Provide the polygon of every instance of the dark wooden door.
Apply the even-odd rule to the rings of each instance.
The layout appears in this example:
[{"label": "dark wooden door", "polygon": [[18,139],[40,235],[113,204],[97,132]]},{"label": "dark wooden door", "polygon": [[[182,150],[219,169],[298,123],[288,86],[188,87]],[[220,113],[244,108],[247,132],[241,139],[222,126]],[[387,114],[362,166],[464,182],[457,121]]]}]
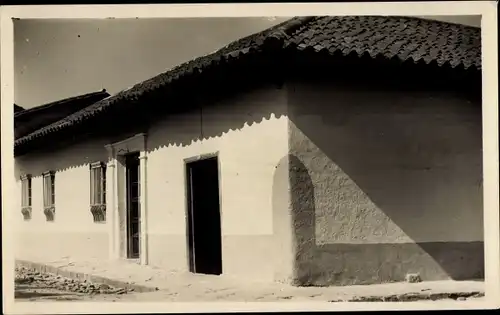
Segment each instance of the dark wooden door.
[{"label": "dark wooden door", "polygon": [[139,153],[135,154],[126,155],[126,175],[127,197],[127,258],[139,258],[140,248],[139,250],[140,242],[140,172]]},{"label": "dark wooden door", "polygon": [[219,192],[218,171],[218,161],[216,157],[190,163],[187,165],[188,191],[188,222],[190,265],[191,271],[196,273],[213,274],[218,275],[222,273],[221,229],[220,218]]}]

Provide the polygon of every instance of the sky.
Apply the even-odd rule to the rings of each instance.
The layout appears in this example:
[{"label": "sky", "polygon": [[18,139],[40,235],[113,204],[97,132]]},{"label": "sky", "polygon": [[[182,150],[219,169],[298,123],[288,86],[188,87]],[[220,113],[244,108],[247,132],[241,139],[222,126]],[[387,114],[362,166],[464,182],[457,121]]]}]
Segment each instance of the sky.
[{"label": "sky", "polygon": [[265,29],[287,19],[261,18],[209,18],[171,19],[114,19],[92,20],[21,20],[14,23],[15,103],[26,108],[43,104],[51,101],[104,89],[113,94],[194,58],[211,53],[237,39]]},{"label": "sky", "polygon": [[[277,24],[287,19],[283,17],[260,17],[256,18],[180,18],[158,19],[97,19],[75,20],[64,19],[52,20],[24,20],[14,21],[14,37],[15,103],[25,108],[29,108],[65,98],[104,89],[113,94],[194,58],[213,52],[233,41]],[[476,17],[432,17],[439,20],[443,20],[476,26],[480,26],[480,19]]]}]

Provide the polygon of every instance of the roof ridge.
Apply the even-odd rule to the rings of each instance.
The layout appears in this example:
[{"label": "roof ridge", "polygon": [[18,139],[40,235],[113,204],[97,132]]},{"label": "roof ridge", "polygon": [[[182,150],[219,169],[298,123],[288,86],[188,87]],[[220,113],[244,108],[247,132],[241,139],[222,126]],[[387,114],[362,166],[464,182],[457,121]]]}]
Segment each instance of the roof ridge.
[{"label": "roof ridge", "polygon": [[45,109],[52,106],[64,103],[70,102],[77,99],[82,98],[89,97],[101,94],[102,93],[107,93],[106,89],[103,89],[99,91],[90,92],[78,95],[65,98],[53,101],[40,105],[31,108],[25,109],[24,110],[14,114],[15,117],[23,116],[27,114],[35,112],[39,110]]},{"label": "roof ridge", "polygon": [[271,32],[268,37],[274,37],[280,39],[285,39],[292,35],[296,31],[301,28],[306,26],[306,25],[319,17],[316,16],[298,16],[300,17],[295,17],[277,25],[275,30]]},{"label": "roof ridge", "polygon": [[[225,45],[211,52],[181,63],[158,73],[148,79],[136,83],[129,87],[119,91],[114,95],[119,95],[145,83],[153,80],[165,74],[173,71],[193,62],[194,60],[198,60],[222,53],[226,49],[230,48],[234,45],[251,39],[260,35],[265,36],[264,40],[270,37],[274,37],[281,38],[282,34],[283,34],[287,37],[291,35],[290,33],[298,27],[302,26],[304,20],[310,21],[312,17],[294,17],[287,20],[262,30],[232,41]],[[241,47],[237,48],[236,47],[222,54],[226,56],[243,49]]]},{"label": "roof ridge", "polygon": [[410,16],[390,15],[382,15],[385,17],[399,18],[412,20],[416,20],[425,21],[431,23],[435,23],[451,25],[467,29],[473,29],[477,31],[477,30],[481,29],[481,27],[458,23],[447,21],[439,20],[417,16]]}]

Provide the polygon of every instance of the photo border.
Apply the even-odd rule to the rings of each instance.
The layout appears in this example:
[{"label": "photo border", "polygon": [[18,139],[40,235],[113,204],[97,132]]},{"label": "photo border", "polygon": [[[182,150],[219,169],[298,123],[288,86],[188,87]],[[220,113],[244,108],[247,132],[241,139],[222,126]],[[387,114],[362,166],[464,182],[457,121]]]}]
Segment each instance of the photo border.
[{"label": "photo border", "polygon": [[[497,308],[500,303],[500,241],[498,142],[498,100],[497,5],[496,1],[452,1],[430,2],[395,2],[391,3],[375,2],[272,4],[182,4],[120,5],[29,5],[0,7],[1,19],[0,29],[1,65],[1,136],[2,204],[3,296],[6,314],[68,313],[72,310],[81,313],[100,313],[179,312],[268,311],[341,311],[364,310],[413,310]],[[485,301],[447,302],[440,303],[430,302],[399,303],[375,302],[364,303],[292,302],[195,302],[191,303],[141,302],[42,302],[14,303],[14,253],[12,220],[17,203],[9,196],[16,196],[13,153],[14,128],[12,104],[14,104],[14,53],[13,18],[26,19],[138,18],[209,17],[256,17],[269,16],[292,17],[299,15],[305,16],[322,15],[379,15],[424,16],[481,15],[482,57],[483,179],[485,282]]]}]

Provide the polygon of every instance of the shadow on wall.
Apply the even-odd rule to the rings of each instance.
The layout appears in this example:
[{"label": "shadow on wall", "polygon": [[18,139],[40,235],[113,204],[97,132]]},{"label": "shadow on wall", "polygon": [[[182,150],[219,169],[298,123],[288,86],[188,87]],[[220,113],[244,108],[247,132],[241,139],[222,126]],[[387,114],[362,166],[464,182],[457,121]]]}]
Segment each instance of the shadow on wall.
[{"label": "shadow on wall", "polygon": [[481,135],[481,121],[480,104],[471,104],[442,95],[416,94],[412,97],[390,94],[391,103],[383,92],[377,91],[372,95],[351,90],[335,91],[335,95],[316,94],[312,88],[289,96],[289,163],[293,266],[293,284],[298,285],[342,285],[402,281],[407,273],[420,273],[423,280],[463,279],[479,279],[484,277],[484,254],[482,238]]},{"label": "shadow on wall", "polygon": [[284,91],[268,85],[261,86],[257,85],[227,96],[222,100],[214,100],[208,99],[195,105],[188,111],[180,115],[158,116],[162,120],[152,121],[152,126],[148,133],[148,152],[150,153],[165,147],[186,147],[198,143],[220,138],[267,122],[286,115],[286,108],[283,97]]},{"label": "shadow on wall", "polygon": [[[288,159],[290,170],[292,257],[292,284],[298,286],[317,286],[363,284],[402,281],[407,273],[418,273],[426,280],[448,279],[459,280],[483,279],[483,257],[482,248],[470,250],[472,246],[442,242],[404,243],[382,244],[317,244],[318,227],[316,223],[315,186],[306,166],[296,156],[290,155]],[[482,242],[477,246],[482,247]]]},{"label": "shadow on wall", "polygon": [[56,173],[78,168],[96,162],[107,162],[109,158],[106,150],[105,145],[109,143],[107,140],[97,138],[90,141],[78,142],[49,151],[48,150],[33,152],[33,154],[22,155],[15,158],[15,175],[17,180],[22,174],[30,174],[34,177],[41,176],[43,172],[50,171],[55,171]]},{"label": "shadow on wall", "polygon": [[291,215],[293,239],[292,238],[294,268],[293,269],[293,285],[311,285],[315,284],[313,279],[309,278],[312,276],[311,272],[316,269],[313,265],[317,259],[316,238],[316,213],[314,185],[310,176],[309,177],[308,169],[296,156],[290,155],[288,160],[289,164],[289,173],[291,201]]}]

